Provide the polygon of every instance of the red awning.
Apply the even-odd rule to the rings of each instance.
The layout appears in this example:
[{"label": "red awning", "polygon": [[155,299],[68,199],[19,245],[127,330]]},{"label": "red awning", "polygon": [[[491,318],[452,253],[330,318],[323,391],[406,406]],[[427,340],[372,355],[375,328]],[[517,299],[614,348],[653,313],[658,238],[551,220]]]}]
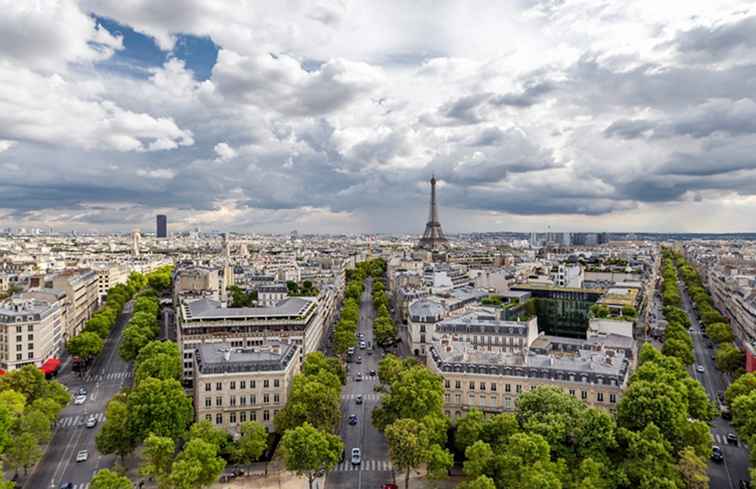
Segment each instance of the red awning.
[{"label": "red awning", "polygon": [[44,362],[40,369],[46,375],[55,373],[59,369],[61,365],[61,361],[56,358],[50,358]]},{"label": "red awning", "polygon": [[0,370],[0,376],[4,376],[6,374],[5,370],[1,369]]}]

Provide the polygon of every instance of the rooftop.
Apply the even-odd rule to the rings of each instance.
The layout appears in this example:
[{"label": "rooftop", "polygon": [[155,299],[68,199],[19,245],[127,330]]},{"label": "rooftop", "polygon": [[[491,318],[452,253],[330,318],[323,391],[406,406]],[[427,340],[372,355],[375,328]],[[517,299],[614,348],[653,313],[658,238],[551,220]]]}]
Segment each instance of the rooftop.
[{"label": "rooftop", "polygon": [[213,344],[203,344],[199,346],[195,357],[199,371],[204,374],[212,374],[273,371],[285,370],[294,357],[298,348],[296,345],[279,343],[255,348],[233,348],[227,343],[217,343]]},{"label": "rooftop", "polygon": [[224,307],[221,302],[208,298],[203,298],[196,300],[183,302],[182,307],[186,320],[199,319],[217,319],[246,317],[253,318],[260,318],[276,316],[284,317],[303,316],[311,305],[315,304],[317,299],[313,297],[290,297],[283,300],[274,306],[268,307],[253,307],[231,308]]}]

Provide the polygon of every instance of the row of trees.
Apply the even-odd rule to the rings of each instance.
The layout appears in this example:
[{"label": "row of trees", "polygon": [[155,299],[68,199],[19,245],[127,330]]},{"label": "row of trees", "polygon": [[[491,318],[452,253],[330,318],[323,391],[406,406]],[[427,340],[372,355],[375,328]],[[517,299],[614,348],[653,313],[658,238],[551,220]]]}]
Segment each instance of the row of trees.
[{"label": "row of trees", "polygon": [[404,475],[405,489],[409,486],[410,471],[422,465],[426,466],[429,479],[440,479],[446,477],[453,464],[453,456],[446,448],[447,434],[450,424],[442,409],[444,397],[443,379],[412,359],[401,359],[389,353],[379,364],[379,379],[385,387],[386,394],[382,397],[381,405],[373,411],[373,424],[385,434],[389,448],[389,456],[394,466]]},{"label": "row of trees", "polygon": [[342,308],[339,322],[335,326],[333,335],[334,349],[338,354],[342,355],[350,348],[355,346],[360,314],[360,303],[364,288],[364,281],[368,276],[381,277],[385,271],[385,262],[381,258],[358,263],[354,270],[347,270],[346,275],[345,298]]},{"label": "row of trees", "polygon": [[523,489],[536,487],[550,489],[611,489],[615,488],[666,489],[703,489],[708,487],[707,463],[710,447],[708,423],[713,413],[705,393],[698,383],[688,375],[679,359],[661,354],[646,343],[642,349],[639,368],[632,378],[628,389],[615,414],[597,407],[590,407],[557,387],[540,387],[519,396],[515,413],[504,413],[488,418],[478,411],[471,411],[457,422],[454,440],[455,447],[465,453],[464,471],[471,478],[459,487],[466,489]]},{"label": "row of trees", "polygon": [[293,296],[317,296],[319,293],[319,291],[310,280],[303,281],[301,287],[297,282],[293,281],[287,281],[286,285],[288,290],[288,295]]},{"label": "row of trees", "polygon": [[388,295],[385,291],[385,287],[382,281],[377,280],[373,283],[372,298],[374,307],[376,311],[376,317],[373,323],[373,333],[375,341],[380,345],[386,345],[393,341],[397,335],[397,328],[389,313],[389,300]]},{"label": "row of trees", "polygon": [[712,298],[704,287],[699,273],[685,259],[682,255],[675,253],[674,256],[676,265],[693,303],[694,308],[703,325],[707,335],[717,346],[715,353],[715,363],[720,370],[736,377],[744,372],[744,353],[733,344],[734,336],[727,320],[714,306]]},{"label": "row of trees", "polygon": [[735,427],[740,437],[750,448],[750,474],[751,480],[756,480],[756,449],[753,448],[756,443],[756,403],[756,372],[750,372],[739,377],[730,385],[725,393],[726,400],[731,409],[732,415],[732,423]]},{"label": "row of trees", "polygon": [[678,272],[675,259],[675,255],[670,249],[662,249],[662,275],[663,279],[662,288],[663,313],[667,323],[662,350],[663,354],[674,356],[681,360],[684,365],[691,365],[694,361],[694,345],[688,330],[691,324],[688,315],[682,308],[682,299],[678,285]]},{"label": "row of trees", "polygon": [[[28,365],[0,376],[0,454],[5,468],[16,473],[22,470],[27,473],[29,468],[36,464],[43,455],[42,446],[50,441],[53,433],[53,428],[59,413],[70,400],[70,395],[59,382],[46,380],[44,375],[35,365]],[[0,488],[13,488],[13,483],[0,480]]]}]

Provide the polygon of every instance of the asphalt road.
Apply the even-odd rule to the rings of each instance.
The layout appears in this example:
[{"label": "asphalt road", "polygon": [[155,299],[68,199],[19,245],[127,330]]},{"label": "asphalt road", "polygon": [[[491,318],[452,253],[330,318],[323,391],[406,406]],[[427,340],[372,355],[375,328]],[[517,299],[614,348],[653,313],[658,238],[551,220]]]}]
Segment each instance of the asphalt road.
[{"label": "asphalt road", "polygon": [[[340,428],[340,435],[344,442],[346,454],[344,461],[337,466],[335,470],[327,474],[327,488],[364,489],[379,489],[384,483],[393,481],[393,475],[388,458],[388,447],[384,435],[372,426],[371,411],[380,403],[380,395],[373,390],[378,381],[377,376],[373,377],[369,375],[370,370],[377,371],[379,362],[382,356],[380,348],[373,351],[357,348],[354,357],[355,361],[361,356],[361,363],[348,363],[348,380],[342,391],[342,420]],[[369,278],[361,302],[361,307],[358,331],[364,334],[366,342],[373,343],[372,325],[375,315],[371,297],[371,282]],[[362,453],[362,464],[354,465],[350,462],[352,448],[360,448]],[[358,416],[357,425],[348,425],[349,417],[352,413]],[[363,404],[357,405],[356,398],[360,393],[363,397]],[[362,381],[355,381],[355,375],[359,372],[364,376]]]},{"label": "asphalt road", "polygon": [[[82,405],[76,405],[72,402],[62,410],[51,441],[45,454],[28,479],[18,487],[29,489],[59,488],[63,483],[73,483],[75,489],[87,489],[92,478],[98,470],[111,467],[115,461],[115,455],[103,456],[97,452],[95,445],[95,436],[101,427],[107,402],[125,386],[130,385],[132,378],[131,365],[123,361],[118,354],[118,346],[124,325],[128,322],[132,313],[132,303],[128,302],[105,344],[101,354],[83,378],[76,372],[72,372],[69,365],[65,366],[58,380],[69,388],[74,397],[83,384],[89,390],[86,402]],[[85,424],[88,417],[93,414],[99,420],[95,428],[86,428]],[[79,450],[88,450],[88,460],[84,462],[75,462]]]},{"label": "asphalt road", "polygon": [[[713,420],[711,429],[713,444],[720,446],[724,452],[724,463],[709,462],[710,487],[714,489],[737,489],[740,480],[748,480],[749,454],[748,447],[739,441],[737,445],[728,443],[725,437],[729,433],[735,433],[735,430],[727,420],[718,417]],[[691,299],[688,295],[684,285],[680,283],[683,299],[683,305],[691,321],[692,329],[690,333],[694,341],[695,366],[701,365],[705,368],[703,373],[697,372],[695,368],[689,368],[690,373],[703,385],[710,399],[717,401],[717,393],[725,391],[728,385],[724,375],[717,369],[713,357],[715,350],[707,347],[712,343],[702,336],[703,328],[694,311]]]}]

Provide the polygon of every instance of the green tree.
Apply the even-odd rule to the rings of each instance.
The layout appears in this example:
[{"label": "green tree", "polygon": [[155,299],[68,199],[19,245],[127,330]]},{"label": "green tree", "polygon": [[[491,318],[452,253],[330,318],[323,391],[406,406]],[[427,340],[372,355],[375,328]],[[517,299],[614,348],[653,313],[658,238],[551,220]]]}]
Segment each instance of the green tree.
[{"label": "green tree", "polygon": [[575,437],[575,430],[577,422],[586,408],[582,402],[566,393],[557,387],[549,386],[543,386],[520,395],[517,401],[517,418],[524,431],[539,434],[544,437],[555,454],[564,456],[571,451],[570,443]]},{"label": "green tree", "polygon": [[156,481],[159,489],[169,489],[171,486],[171,471],[176,449],[175,442],[170,438],[151,434],[144,440],[144,448],[142,452],[142,464],[140,468],[140,472],[142,476],[151,477]]},{"label": "green tree", "polygon": [[430,443],[426,427],[418,421],[406,418],[397,420],[386,427],[385,434],[389,449],[389,458],[400,473],[404,473],[405,489],[408,489],[410,472],[428,460],[428,452],[430,448]]},{"label": "green tree", "polygon": [[50,418],[45,414],[39,411],[32,409],[27,409],[23,415],[17,419],[15,430],[18,433],[30,433],[36,439],[38,443],[43,444],[48,443],[52,434]]},{"label": "green tree", "polygon": [[516,433],[522,431],[516,417],[513,413],[499,413],[488,419],[481,430],[481,439],[494,448],[497,449],[506,444],[511,436]]},{"label": "green tree", "polygon": [[692,348],[687,342],[677,337],[667,338],[664,343],[662,349],[662,353],[679,358],[685,365],[690,365],[693,363],[694,359]]},{"label": "green tree", "polygon": [[123,331],[121,341],[119,347],[119,354],[123,360],[129,362],[134,360],[137,356],[140,350],[152,340],[153,336],[149,329],[135,324],[130,323]]},{"label": "green tree", "polygon": [[183,434],[193,417],[193,411],[190,399],[186,396],[180,383],[174,379],[160,380],[152,378],[147,378],[134,388],[128,396],[128,430],[136,440],[143,440],[150,432],[160,436],[166,436],[176,440]]},{"label": "green tree", "polygon": [[707,463],[690,447],[686,447],[681,451],[678,465],[678,469],[685,484],[686,489],[707,489],[709,486],[709,477],[707,473]]},{"label": "green tree", "polygon": [[434,480],[442,480],[447,478],[450,470],[454,464],[454,457],[450,452],[438,444],[431,444],[426,456],[427,478]]},{"label": "green tree", "polygon": [[617,415],[617,421],[618,425],[633,431],[640,431],[650,425],[654,425],[654,429],[661,431],[663,438],[681,442],[688,416],[686,398],[677,390],[665,384],[641,380],[634,380],[628,388],[618,406]]},{"label": "green tree", "polygon": [[750,372],[738,377],[726,390],[725,395],[728,405],[732,406],[733,403],[736,398],[742,395],[746,395],[752,392],[756,391],[756,372]]},{"label": "green tree", "polygon": [[201,439],[193,439],[188,442],[171,467],[170,481],[173,489],[197,489],[207,487],[214,483],[223,471],[226,463],[218,454],[218,447]]},{"label": "green tree", "polygon": [[390,353],[389,353],[379,362],[378,373],[379,380],[384,384],[389,385],[393,384],[395,380],[397,380],[400,372],[417,365],[417,361],[413,358],[409,357],[405,358],[401,358]]},{"label": "green tree", "polygon": [[240,432],[240,436],[236,443],[234,454],[234,459],[236,463],[245,464],[257,461],[262,455],[267,447],[268,432],[265,426],[257,422],[252,421],[248,421],[241,424]]},{"label": "green tree", "polygon": [[316,375],[307,375],[299,374],[294,377],[289,398],[285,407],[278,414],[274,420],[277,430],[281,432],[307,422],[319,429],[330,431],[334,430],[339,422],[341,414],[340,381],[334,374],[326,371],[321,371]]},{"label": "green tree", "polygon": [[341,453],[344,447],[343,443],[339,437],[323,431],[319,431],[310,424],[306,422],[299,426],[285,432],[281,440],[281,445],[285,462],[287,469],[307,478],[310,489],[313,481],[321,470],[332,470],[339,461]]},{"label": "green tree", "polygon": [[706,326],[705,330],[710,339],[715,343],[719,344],[724,343],[728,343],[733,341],[734,337],[730,328],[727,324],[720,322],[716,322],[718,323],[713,323]]},{"label": "green tree", "polygon": [[733,418],[732,422],[738,431],[741,437],[750,440],[756,437],[756,416],[753,415],[756,413],[756,390],[749,393],[736,397],[731,405]]},{"label": "green tree", "polygon": [[17,473],[22,468],[25,474],[28,474],[28,469],[38,462],[41,458],[43,453],[38,441],[34,434],[26,432],[22,432],[14,435],[13,442],[7,446],[4,454],[4,458],[6,466]]},{"label": "green tree", "polygon": [[99,314],[94,316],[89,320],[87,321],[85,326],[84,331],[96,333],[100,338],[105,339],[108,335],[113,325],[106,315]]},{"label": "green tree", "polygon": [[562,489],[561,474],[562,468],[557,464],[551,461],[550,456],[551,450],[547,441],[539,434],[518,433],[511,436],[509,442],[500,453],[495,456],[495,466],[497,486],[513,489],[533,489],[537,488],[552,489]]},{"label": "green tree", "polygon": [[66,346],[68,352],[72,355],[80,357],[82,360],[86,361],[97,356],[102,351],[104,344],[102,339],[97,333],[85,331],[74,337],[69,340]]},{"label": "green tree", "polygon": [[455,446],[458,451],[464,453],[465,449],[481,439],[481,434],[486,424],[486,420],[483,412],[477,409],[472,409],[466,413],[466,415],[459,419],[456,424],[456,429],[454,439]]},{"label": "green tree", "polygon": [[134,486],[128,478],[108,469],[102,469],[97,472],[90,483],[89,489],[133,489]]},{"label": "green tree", "polygon": [[719,345],[715,354],[715,361],[717,368],[724,372],[733,373],[740,369],[744,368],[745,364],[745,357],[743,352],[731,343],[724,343]]},{"label": "green tree", "polygon": [[305,358],[302,367],[302,373],[306,375],[317,375],[319,372],[324,371],[332,373],[340,380],[342,384],[346,382],[346,371],[338,358],[327,356],[321,352],[317,351],[308,354]]},{"label": "green tree", "polygon": [[399,419],[408,418],[420,420],[427,416],[433,416],[442,417],[443,396],[444,394],[443,379],[429,370],[425,366],[417,365],[401,371],[397,378],[391,385],[389,393],[384,396],[380,407],[375,409],[373,413],[373,423],[378,429],[382,430],[388,425]]},{"label": "green tree", "polygon": [[681,483],[675,462],[671,455],[672,446],[665,438],[662,433],[653,423],[649,423],[642,431],[636,432],[620,429],[620,437],[625,452],[625,456],[622,465],[630,487],[641,489],[678,489]]},{"label": "green tree", "polygon": [[134,451],[138,443],[129,428],[129,414],[128,407],[123,397],[115,398],[108,402],[105,414],[105,421],[96,436],[96,447],[103,454],[115,454],[119,456],[122,462],[128,454]]},{"label": "green tree", "polygon": [[496,489],[496,485],[492,479],[485,475],[480,475],[474,479],[463,482],[457,486],[457,489]]},{"label": "green tree", "polygon": [[342,355],[350,348],[356,346],[356,340],[354,332],[346,328],[337,326],[334,332],[334,348],[337,353]]},{"label": "green tree", "polygon": [[222,429],[215,426],[214,424],[207,420],[201,420],[192,424],[188,434],[188,440],[197,439],[201,439],[216,446],[221,454],[230,441],[230,437],[229,433]]}]

